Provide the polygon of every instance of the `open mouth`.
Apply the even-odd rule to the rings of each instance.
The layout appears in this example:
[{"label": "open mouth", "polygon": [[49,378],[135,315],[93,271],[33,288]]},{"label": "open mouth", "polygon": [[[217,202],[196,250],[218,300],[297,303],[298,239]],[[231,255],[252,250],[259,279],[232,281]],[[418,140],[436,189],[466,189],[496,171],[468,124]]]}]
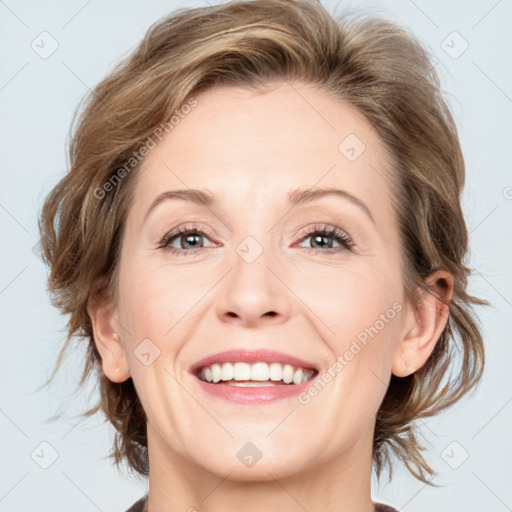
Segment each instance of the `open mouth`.
[{"label": "open mouth", "polygon": [[296,385],[304,383],[315,377],[318,372],[314,369],[276,362],[268,363],[259,361],[254,363],[238,362],[226,362],[222,364],[215,364],[198,368],[195,373],[200,380],[207,383],[243,387],[264,387],[280,385]]}]

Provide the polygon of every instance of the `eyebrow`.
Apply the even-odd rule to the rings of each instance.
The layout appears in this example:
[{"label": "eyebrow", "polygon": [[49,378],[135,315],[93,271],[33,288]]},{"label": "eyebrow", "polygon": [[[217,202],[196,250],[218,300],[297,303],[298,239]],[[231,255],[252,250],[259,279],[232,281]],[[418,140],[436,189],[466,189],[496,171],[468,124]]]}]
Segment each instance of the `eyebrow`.
[{"label": "eyebrow", "polygon": [[[318,199],[329,196],[341,197],[359,207],[371,220],[375,224],[374,218],[369,208],[362,200],[351,194],[347,191],[330,187],[310,189],[298,189],[291,191],[288,195],[288,201],[291,206],[296,206],[306,204]],[[215,206],[219,201],[215,198],[214,194],[208,191],[195,189],[185,189],[181,190],[166,191],[158,195],[154,200],[144,216],[143,223],[151,212],[161,203],[167,200],[182,200],[191,202],[195,204],[209,208]]]}]

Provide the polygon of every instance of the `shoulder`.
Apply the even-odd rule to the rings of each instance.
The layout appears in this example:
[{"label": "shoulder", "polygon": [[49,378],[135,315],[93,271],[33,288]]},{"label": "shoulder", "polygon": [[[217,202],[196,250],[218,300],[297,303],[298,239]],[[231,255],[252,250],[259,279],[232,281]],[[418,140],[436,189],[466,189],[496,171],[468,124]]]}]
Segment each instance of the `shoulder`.
[{"label": "shoulder", "polygon": [[144,512],[147,499],[148,495],[147,494],[141,498],[130,507],[126,512]]},{"label": "shoulder", "polygon": [[396,508],[392,507],[392,506],[381,503],[374,503],[375,505],[375,512],[399,512]]}]

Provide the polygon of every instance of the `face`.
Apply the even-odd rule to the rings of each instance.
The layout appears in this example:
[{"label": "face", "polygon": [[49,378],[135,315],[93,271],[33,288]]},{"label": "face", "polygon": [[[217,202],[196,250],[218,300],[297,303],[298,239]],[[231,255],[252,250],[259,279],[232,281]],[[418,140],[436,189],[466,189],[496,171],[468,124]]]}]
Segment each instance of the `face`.
[{"label": "face", "polygon": [[[370,460],[375,418],[390,379],[393,354],[403,329],[403,299],[398,228],[392,206],[386,152],[375,131],[357,110],[308,84],[282,84],[261,95],[242,88],[220,87],[196,95],[197,104],[150,153],[142,165],[126,223],[119,270],[119,283],[115,315],[123,329],[120,334],[129,371],[147,415],[150,448],[172,460],[183,460],[216,474],[239,479],[268,479],[268,470],[275,478],[353,460]],[[164,192],[194,189],[212,196],[206,205],[188,199],[185,194],[156,200]],[[227,378],[216,383],[203,382],[196,372],[205,369],[204,378]],[[344,191],[339,193],[310,195],[330,188]],[[232,385],[254,379],[259,387]],[[292,372],[299,384],[283,382]],[[312,379],[302,383],[299,368]],[[233,382],[228,363],[246,363],[235,365]]]}]

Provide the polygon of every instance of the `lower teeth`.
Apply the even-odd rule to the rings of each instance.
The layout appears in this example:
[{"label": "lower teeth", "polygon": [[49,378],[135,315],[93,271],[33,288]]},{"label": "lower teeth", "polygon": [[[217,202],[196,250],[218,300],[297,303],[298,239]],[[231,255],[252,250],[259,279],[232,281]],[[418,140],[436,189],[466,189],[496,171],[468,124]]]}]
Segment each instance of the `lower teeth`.
[{"label": "lower teeth", "polygon": [[259,381],[261,382],[255,381],[236,381],[232,380],[230,381],[226,381],[224,382],[228,385],[242,387],[262,387],[280,385],[270,381]]}]

